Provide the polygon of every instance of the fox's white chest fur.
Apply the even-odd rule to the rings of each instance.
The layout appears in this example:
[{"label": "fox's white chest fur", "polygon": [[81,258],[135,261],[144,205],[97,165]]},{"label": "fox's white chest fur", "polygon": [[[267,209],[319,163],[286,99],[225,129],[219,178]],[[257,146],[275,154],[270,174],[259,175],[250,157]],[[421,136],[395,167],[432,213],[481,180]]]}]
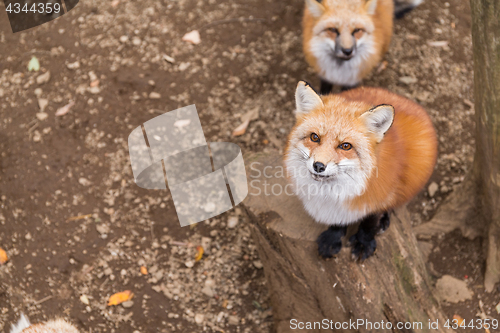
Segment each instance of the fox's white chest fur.
[{"label": "fox's white chest fur", "polygon": [[[300,145],[291,150],[285,161],[286,167],[296,194],[301,200],[305,209],[312,218],[317,222],[329,225],[346,225],[357,222],[367,214],[366,210],[352,209],[350,203],[352,199],[362,194],[365,189],[365,183],[363,175],[359,173],[353,173],[348,176],[341,173],[337,173],[335,180],[321,181],[313,180],[307,166],[313,161],[309,157],[306,148]],[[307,155],[307,162],[304,160]]]},{"label": "fox's white chest fur", "polygon": [[316,195],[312,195],[308,197],[301,197],[305,210],[314,218],[316,222],[329,225],[340,225],[342,226],[351,224],[356,222],[366,215],[366,211],[354,210],[349,209],[349,200],[342,201],[328,196]]},{"label": "fox's white chest fur", "polygon": [[370,57],[374,56],[377,52],[372,38],[367,36],[362,38],[359,42],[357,53],[353,58],[345,61],[337,58],[333,56],[332,52],[335,48],[335,42],[330,39],[320,36],[314,36],[310,43],[312,54],[316,57],[319,70],[319,75],[327,81],[333,84],[350,87],[360,84],[362,71],[367,66],[366,62]]},{"label": "fox's white chest fur", "polygon": [[[329,225],[346,225],[357,222],[366,215],[366,210],[361,210],[351,209],[350,204],[351,198],[357,195],[358,191],[344,192],[350,186],[341,186],[340,183],[334,184],[323,184],[312,179],[308,172],[292,176],[292,181],[296,194],[301,200],[306,211],[317,222]],[[294,161],[290,159],[286,161],[287,167],[290,170],[298,166]]]}]

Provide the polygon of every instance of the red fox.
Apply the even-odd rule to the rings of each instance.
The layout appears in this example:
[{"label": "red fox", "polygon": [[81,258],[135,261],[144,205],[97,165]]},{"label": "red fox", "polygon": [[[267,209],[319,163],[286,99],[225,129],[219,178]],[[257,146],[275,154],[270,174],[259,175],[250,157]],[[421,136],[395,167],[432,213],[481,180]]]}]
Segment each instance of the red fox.
[{"label": "red fox", "polygon": [[347,88],[351,88],[359,84],[381,60],[384,55],[388,50],[393,31],[393,15],[399,16],[420,4],[422,0],[390,0],[306,0],[306,6],[303,19],[303,47],[306,59],[319,75],[321,79],[321,93],[326,94],[330,92],[334,84]]},{"label": "red fox", "polygon": [[38,324],[32,325],[28,319],[24,314],[21,314],[21,317],[17,324],[12,326],[10,333],[79,333],[77,329],[72,325],[61,319],[49,321],[45,323]]},{"label": "red fox", "polygon": [[431,121],[425,110],[417,104],[403,97],[380,88],[358,88],[334,95],[319,96],[306,82],[300,81],[296,91],[296,113],[297,121],[289,136],[285,154],[285,164],[296,191],[306,210],[317,222],[329,225],[329,229],[321,234],[317,240],[320,256],[330,257],[339,252],[342,246],[341,239],[345,234],[347,225],[361,221],[358,233],[351,237],[353,255],[362,260],[372,255],[376,248],[375,235],[389,226],[389,211],[407,202],[420,191],[429,179],[435,166],[437,154],[437,143],[436,134]]}]

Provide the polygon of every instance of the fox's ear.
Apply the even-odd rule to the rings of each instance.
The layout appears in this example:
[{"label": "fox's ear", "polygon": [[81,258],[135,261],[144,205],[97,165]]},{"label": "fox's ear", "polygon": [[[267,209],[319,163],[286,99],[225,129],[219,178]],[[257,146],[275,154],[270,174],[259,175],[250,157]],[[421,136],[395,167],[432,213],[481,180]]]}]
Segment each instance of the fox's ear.
[{"label": "fox's ear", "polygon": [[369,131],[374,134],[378,144],[382,140],[384,135],[389,129],[393,123],[395,114],[394,107],[390,105],[379,105],[364,113],[360,117]]},{"label": "fox's ear", "polygon": [[366,10],[369,15],[371,15],[375,14],[375,12],[377,5],[377,0],[366,0],[365,7]]},{"label": "fox's ear", "polygon": [[317,18],[321,16],[324,13],[325,9],[321,2],[323,1],[319,0],[306,0],[306,5],[312,16]]},{"label": "fox's ear", "polygon": [[324,105],[320,97],[308,83],[304,81],[300,81],[297,86],[295,97],[296,99],[296,109],[295,113],[297,117],[304,115],[310,112],[316,108]]}]

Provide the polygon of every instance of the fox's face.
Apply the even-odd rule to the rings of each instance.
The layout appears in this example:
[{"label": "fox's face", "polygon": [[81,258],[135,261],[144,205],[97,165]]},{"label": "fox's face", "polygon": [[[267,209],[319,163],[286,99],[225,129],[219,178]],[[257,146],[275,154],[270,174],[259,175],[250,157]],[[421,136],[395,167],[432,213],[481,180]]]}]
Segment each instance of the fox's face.
[{"label": "fox's face", "polygon": [[375,27],[373,20],[373,15],[375,11],[378,0],[306,0],[306,5],[309,12],[314,20],[314,23],[308,27],[313,30],[308,33],[311,37],[309,44],[309,50],[315,57],[319,65],[325,73],[320,73],[328,79],[328,68],[358,67],[376,52],[374,33]]},{"label": "fox's face", "polygon": [[364,191],[368,180],[376,167],[375,146],[382,140],[385,133],[391,126],[394,118],[394,110],[392,106],[384,105],[373,108],[365,103],[348,101],[341,97],[330,95],[322,98],[309,86],[304,82],[300,82],[297,88],[296,97],[296,109],[297,123],[290,135],[286,161],[288,172],[299,187],[309,186],[309,191],[315,191],[319,195],[326,195],[342,199],[350,198],[361,195]]}]

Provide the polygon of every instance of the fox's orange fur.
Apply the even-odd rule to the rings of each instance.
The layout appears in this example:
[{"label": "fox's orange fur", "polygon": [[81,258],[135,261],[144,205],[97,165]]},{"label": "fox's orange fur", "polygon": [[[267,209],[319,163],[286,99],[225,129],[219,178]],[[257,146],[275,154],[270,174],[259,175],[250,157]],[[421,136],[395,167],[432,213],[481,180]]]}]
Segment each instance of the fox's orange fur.
[{"label": "fox's orange fur", "polygon": [[[308,62],[323,79],[331,83],[346,86],[355,86],[381,61],[384,55],[388,50],[393,31],[394,0],[324,0],[320,3],[315,0],[306,0],[306,6],[303,18],[303,49]],[[359,44],[351,59],[347,60],[336,59],[336,49],[338,53],[339,42],[345,47],[350,47],[353,41]],[[361,29],[360,33],[355,33],[355,29]],[[338,33],[332,33],[333,29],[337,29]]]},{"label": "fox's orange fur", "polygon": [[[436,135],[431,121],[425,110],[417,104],[403,97],[380,88],[359,88],[335,95],[319,96],[305,84],[300,83],[297,91],[298,101],[303,97],[304,101],[297,104],[297,123],[290,133],[285,155],[285,162],[296,186],[310,189],[312,185],[319,184],[319,190],[330,191],[328,187],[340,186],[341,193],[328,192],[320,194],[311,193],[299,194],[307,211],[319,222],[331,225],[345,225],[356,222],[370,214],[386,212],[407,202],[421,190],[432,174],[437,154],[437,144]],[[385,108],[386,115],[394,117],[384,124],[389,129],[384,133],[375,133],[366,125],[374,107],[382,104],[387,105],[378,108]],[[328,169],[322,174],[316,173],[311,166],[316,162],[322,162]],[[342,150],[340,145],[347,142],[353,147],[348,150]],[[312,142],[311,133],[318,134],[319,142]],[[300,176],[296,176],[298,170],[305,170]],[[392,115],[389,107],[395,108]]]},{"label": "fox's orange fur", "polygon": [[409,201],[421,190],[432,174],[437,155],[437,139],[432,123],[425,110],[419,105],[403,97],[383,89],[367,88],[360,88],[342,93],[339,97],[344,98],[348,101],[362,101],[368,107],[383,104],[391,104],[395,109],[395,116],[393,124],[379,144],[374,144],[374,150],[376,154],[376,161],[377,171],[369,178],[366,191],[352,202],[352,207],[357,208],[366,205],[371,212],[383,212],[399,206]]},{"label": "fox's orange fur", "polygon": [[32,325],[28,319],[24,314],[21,314],[21,318],[17,324],[12,326],[10,333],[80,333],[74,326],[62,319],[51,320],[47,322]]}]

